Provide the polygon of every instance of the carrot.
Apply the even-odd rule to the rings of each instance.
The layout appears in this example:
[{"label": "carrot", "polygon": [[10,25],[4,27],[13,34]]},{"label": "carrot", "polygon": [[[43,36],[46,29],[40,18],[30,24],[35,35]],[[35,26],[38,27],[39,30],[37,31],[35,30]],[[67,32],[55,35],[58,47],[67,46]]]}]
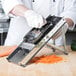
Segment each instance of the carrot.
[{"label": "carrot", "polygon": [[63,58],[56,55],[43,55],[39,57],[35,57],[29,62],[34,63],[46,63],[50,64],[51,63],[55,63],[59,62],[63,60]]},{"label": "carrot", "polygon": [[7,48],[5,46],[5,49],[1,50],[0,51],[0,57],[8,56],[10,54],[14,51],[17,46],[11,46]]}]

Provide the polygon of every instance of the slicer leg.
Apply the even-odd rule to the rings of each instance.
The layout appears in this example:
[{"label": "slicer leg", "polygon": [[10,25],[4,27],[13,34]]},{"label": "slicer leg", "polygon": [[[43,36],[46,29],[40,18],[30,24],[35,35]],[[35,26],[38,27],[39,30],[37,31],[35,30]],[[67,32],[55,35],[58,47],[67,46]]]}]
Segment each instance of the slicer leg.
[{"label": "slicer leg", "polygon": [[62,49],[59,47],[55,45],[55,39],[53,43],[54,44],[47,44],[47,46],[51,47],[53,50],[54,53],[56,49],[57,50],[61,51],[66,55],[68,55],[66,43],[65,30],[64,26],[63,28],[62,26],[62,33],[63,45],[63,49]]},{"label": "slicer leg", "polygon": [[64,52],[66,54],[68,54],[67,49],[66,43],[66,39],[65,32],[64,33],[65,29],[66,28],[62,27],[62,38],[63,42]]},{"label": "slicer leg", "polygon": [[[57,50],[53,48],[52,49],[54,53],[55,51]],[[55,40],[53,40],[53,44],[55,45]]]}]

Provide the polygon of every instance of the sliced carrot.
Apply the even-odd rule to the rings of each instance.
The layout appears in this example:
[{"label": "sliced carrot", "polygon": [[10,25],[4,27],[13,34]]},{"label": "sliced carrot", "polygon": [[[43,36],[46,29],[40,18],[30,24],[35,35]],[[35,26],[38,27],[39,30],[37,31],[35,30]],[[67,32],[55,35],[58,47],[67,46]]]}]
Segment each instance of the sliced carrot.
[{"label": "sliced carrot", "polygon": [[0,57],[8,56],[10,54],[14,51],[17,46],[11,46],[7,48],[5,46],[5,49],[1,50],[0,51]]},{"label": "sliced carrot", "polygon": [[55,55],[47,55],[43,56],[45,55],[42,56],[33,58],[30,62],[33,63],[56,63],[62,61],[64,59],[62,57]]}]

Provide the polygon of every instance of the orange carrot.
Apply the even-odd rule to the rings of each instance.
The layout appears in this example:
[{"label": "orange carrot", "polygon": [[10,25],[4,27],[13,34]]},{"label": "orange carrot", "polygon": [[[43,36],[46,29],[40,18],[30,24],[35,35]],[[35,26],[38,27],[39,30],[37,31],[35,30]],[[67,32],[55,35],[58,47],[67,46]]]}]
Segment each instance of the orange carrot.
[{"label": "orange carrot", "polygon": [[44,55],[42,56],[33,58],[30,62],[33,63],[50,63],[48,64],[52,63],[56,63],[59,62],[63,60],[63,58],[56,55]]},{"label": "orange carrot", "polygon": [[10,54],[14,51],[17,46],[11,46],[8,48],[3,49],[5,50],[0,50],[0,57],[8,56]]}]

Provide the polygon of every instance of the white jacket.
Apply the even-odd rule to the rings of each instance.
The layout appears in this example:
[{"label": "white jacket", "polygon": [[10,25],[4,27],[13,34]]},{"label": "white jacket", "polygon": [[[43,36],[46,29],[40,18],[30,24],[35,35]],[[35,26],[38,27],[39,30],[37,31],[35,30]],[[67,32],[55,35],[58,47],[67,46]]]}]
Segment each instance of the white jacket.
[{"label": "white jacket", "polygon": [[75,18],[76,12],[76,0],[55,0],[55,3],[54,0],[44,0],[46,1],[42,0],[2,0],[3,7],[4,9],[6,14],[8,14],[11,9],[13,9],[13,7],[19,4],[23,4],[30,8],[31,9],[32,9],[41,14],[45,17],[49,15],[47,14],[50,14],[60,16],[70,17],[74,22],[75,24],[76,22],[76,16]]},{"label": "white jacket", "polygon": [[[40,14],[44,17],[46,18],[49,14],[63,17],[67,18],[67,17],[72,19],[75,25],[76,23],[76,0],[2,0],[2,4],[5,12],[6,14],[10,14],[9,13],[16,5],[21,4],[22,4],[35,11]],[[11,27],[14,28],[12,27],[16,28],[16,27],[17,25],[17,23],[18,23],[18,26],[21,26],[19,24],[18,22],[20,22],[19,21],[14,23],[13,22],[14,21],[16,21],[14,19],[18,19],[19,18],[14,18],[13,20],[12,21],[13,25],[14,26],[10,26],[9,30],[11,31],[9,32],[12,32],[11,29],[12,31]],[[13,30],[17,32],[17,29],[16,29]],[[74,28],[73,26],[72,30]],[[20,18],[19,19],[21,22]],[[18,27],[17,28],[19,29],[19,27]]]}]

